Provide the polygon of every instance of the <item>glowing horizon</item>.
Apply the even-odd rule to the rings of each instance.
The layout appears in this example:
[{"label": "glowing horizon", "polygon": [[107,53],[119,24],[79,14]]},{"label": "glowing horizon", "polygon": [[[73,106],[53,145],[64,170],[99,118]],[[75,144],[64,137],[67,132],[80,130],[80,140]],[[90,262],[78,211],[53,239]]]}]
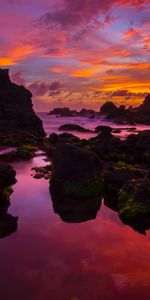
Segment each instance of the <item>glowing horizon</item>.
[{"label": "glowing horizon", "polygon": [[117,104],[133,105],[137,105],[143,101],[145,94],[149,92],[150,82],[150,38],[149,33],[150,21],[149,17],[150,9],[150,4],[149,0],[111,0],[87,0],[83,1],[77,0],[8,0],[0,0],[1,9],[0,14],[0,40],[1,44],[0,53],[0,68],[9,68],[12,80],[19,84],[23,84],[33,92],[33,100],[35,109],[39,111],[45,111],[55,107],[60,107],[67,106],[74,109],[79,109],[84,107],[98,110],[101,104],[108,100],[112,101]]}]

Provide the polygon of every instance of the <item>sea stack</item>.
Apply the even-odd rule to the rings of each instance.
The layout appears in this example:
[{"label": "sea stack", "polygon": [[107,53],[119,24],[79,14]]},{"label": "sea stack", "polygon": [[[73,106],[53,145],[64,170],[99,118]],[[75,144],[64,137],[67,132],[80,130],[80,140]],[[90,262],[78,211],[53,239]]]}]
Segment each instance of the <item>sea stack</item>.
[{"label": "sea stack", "polygon": [[32,100],[32,93],[23,86],[20,86],[12,82],[11,81],[9,75],[9,69],[0,69],[0,132],[9,134],[13,133],[17,134],[21,133],[26,134],[32,134],[36,137],[45,136],[45,133],[43,127],[42,122],[39,118],[35,113],[33,109]]}]

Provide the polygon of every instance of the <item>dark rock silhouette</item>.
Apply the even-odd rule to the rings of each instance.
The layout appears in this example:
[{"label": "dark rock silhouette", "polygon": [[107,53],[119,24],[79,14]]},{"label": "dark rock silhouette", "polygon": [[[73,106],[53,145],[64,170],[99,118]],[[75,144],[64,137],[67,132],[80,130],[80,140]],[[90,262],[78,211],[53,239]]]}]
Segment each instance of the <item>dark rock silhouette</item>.
[{"label": "dark rock silhouette", "polygon": [[105,126],[99,125],[101,126],[97,126],[95,129],[95,133],[102,133],[107,134],[111,133],[113,129],[109,126]]},{"label": "dark rock silhouette", "polygon": [[88,133],[92,132],[92,131],[81,126],[77,124],[63,124],[65,125],[61,125],[59,128],[60,131],[74,131],[84,133]]},{"label": "dark rock silhouette", "polygon": [[90,151],[82,149],[74,145],[62,143],[57,145],[54,155],[53,159],[52,176],[50,182],[50,190],[52,198],[54,209],[59,215],[60,213],[62,219],[71,222],[79,222],[94,218],[95,217],[100,206],[102,195],[103,185],[103,181],[101,176],[102,164],[100,160],[96,154]]},{"label": "dark rock silhouette", "polygon": [[119,192],[118,199],[119,197],[119,215],[122,222],[129,225],[135,229],[137,231],[145,235],[145,231],[149,229],[150,227],[150,182],[148,177],[144,177],[146,178],[133,180],[133,179],[129,180]]},{"label": "dark rock silhouette", "polygon": [[13,232],[17,230],[17,223],[18,217],[15,217],[7,213],[8,209],[10,205],[10,195],[11,195],[13,191],[10,186],[16,183],[16,178],[15,180],[16,173],[11,166],[3,164],[1,164],[0,167],[0,238],[3,237],[10,235]]},{"label": "dark rock silhouette", "polygon": [[104,103],[100,109],[100,114],[108,115],[108,116],[116,112],[117,111],[117,107],[113,102],[109,101],[105,103]]},{"label": "dark rock silhouette", "polygon": [[139,106],[135,108],[130,107],[126,109],[124,105],[122,105],[119,107],[116,106],[112,103],[114,102],[107,102],[103,104],[100,110],[100,115],[105,115],[107,119],[113,120],[114,121],[118,123],[128,123],[133,124],[137,123],[142,124],[150,124],[150,94],[148,94],[145,98],[144,103]]},{"label": "dark rock silhouette", "polygon": [[30,133],[36,136],[44,136],[45,134],[43,127],[42,122],[39,118],[35,113],[33,109],[32,102],[32,96],[31,92],[24,87],[11,82],[9,75],[9,69],[0,69],[0,133],[5,133],[9,134],[16,133]]},{"label": "dark rock silhouette", "polygon": [[18,217],[15,217],[11,215],[6,213],[5,214],[1,214],[0,212],[0,238],[4,238],[4,237],[8,236],[17,230],[17,227]]},{"label": "dark rock silhouette", "polygon": [[53,133],[49,136],[48,140],[51,145],[56,145],[58,143],[65,142],[72,143],[76,143],[80,142],[80,139],[72,134],[70,133],[64,133],[57,135],[59,134]]},{"label": "dark rock silhouette", "polygon": [[50,115],[55,115],[65,117],[69,117],[74,115],[74,111],[72,111],[68,108],[66,107],[62,107],[64,108],[55,108],[47,114]]},{"label": "dark rock silhouette", "polygon": [[2,189],[6,187],[10,186],[16,183],[16,178],[15,180],[16,173],[10,165],[2,164],[0,164],[0,189]]},{"label": "dark rock silhouette", "polygon": [[145,98],[144,102],[137,108],[137,112],[141,114],[150,114],[150,94],[148,94]]},{"label": "dark rock silhouette", "polygon": [[94,110],[90,109],[86,109],[84,108],[79,111],[73,110],[71,110],[71,109],[67,107],[62,107],[64,108],[55,108],[47,114],[50,115],[54,115],[62,117],[72,117],[79,116],[91,118],[94,118],[97,114]]}]

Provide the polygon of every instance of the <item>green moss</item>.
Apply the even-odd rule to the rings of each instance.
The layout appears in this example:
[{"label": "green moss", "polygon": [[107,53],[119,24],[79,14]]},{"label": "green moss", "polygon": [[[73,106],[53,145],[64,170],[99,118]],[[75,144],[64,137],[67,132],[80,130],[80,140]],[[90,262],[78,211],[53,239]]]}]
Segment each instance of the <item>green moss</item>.
[{"label": "green moss", "polygon": [[[129,222],[134,222],[135,220],[139,220],[138,221],[150,215],[150,205],[146,204],[148,203],[139,202],[138,200],[138,202],[134,199],[134,195],[126,192],[122,189],[119,192],[119,214],[121,219],[128,223]],[[136,185],[134,188],[135,192],[136,190]]]},{"label": "green moss", "polygon": [[30,144],[26,144],[18,148],[18,150],[23,151],[31,152],[35,152],[38,148],[37,147]]},{"label": "green moss", "polygon": [[123,161],[117,161],[119,162],[115,163],[114,168],[117,169],[133,169],[134,166]]},{"label": "green moss", "polygon": [[20,147],[15,151],[12,151],[12,152],[1,155],[1,160],[7,162],[19,161],[24,160],[29,160],[33,158],[36,150],[37,150],[37,147],[33,146],[29,144],[26,144]]}]

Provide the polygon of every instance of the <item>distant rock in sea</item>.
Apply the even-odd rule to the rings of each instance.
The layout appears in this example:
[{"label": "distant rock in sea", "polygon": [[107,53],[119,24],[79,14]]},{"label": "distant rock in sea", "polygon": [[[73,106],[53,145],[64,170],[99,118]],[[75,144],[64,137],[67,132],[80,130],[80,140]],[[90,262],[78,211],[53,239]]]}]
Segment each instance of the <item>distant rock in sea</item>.
[{"label": "distant rock in sea", "polygon": [[56,115],[64,117],[69,117],[74,115],[75,111],[71,111],[69,108],[65,107],[61,108],[55,108],[47,114],[50,115]]},{"label": "distant rock in sea", "polygon": [[91,109],[86,109],[84,108],[79,111],[74,110],[70,110],[70,108],[66,107],[62,107],[64,108],[55,108],[47,114],[50,115],[54,115],[62,117],[73,117],[78,116],[90,118],[92,119],[93,118],[98,114],[97,112]]},{"label": "distant rock in sea", "polygon": [[10,134],[25,133],[32,134],[37,137],[42,136],[46,136],[43,127],[42,122],[39,118],[35,113],[33,109],[32,100],[32,93],[23,86],[20,86],[12,82],[11,81],[9,75],[9,69],[0,69],[0,133],[6,133]]},{"label": "distant rock in sea", "polygon": [[126,109],[124,105],[122,105],[118,107],[112,102],[107,101],[109,102],[104,103],[100,109],[100,115],[105,115],[106,118],[115,122],[120,123],[127,123],[134,124],[136,123],[141,124],[145,124],[150,125],[150,94],[148,94],[145,98],[144,102],[139,106],[135,108],[133,108],[131,107]]}]

